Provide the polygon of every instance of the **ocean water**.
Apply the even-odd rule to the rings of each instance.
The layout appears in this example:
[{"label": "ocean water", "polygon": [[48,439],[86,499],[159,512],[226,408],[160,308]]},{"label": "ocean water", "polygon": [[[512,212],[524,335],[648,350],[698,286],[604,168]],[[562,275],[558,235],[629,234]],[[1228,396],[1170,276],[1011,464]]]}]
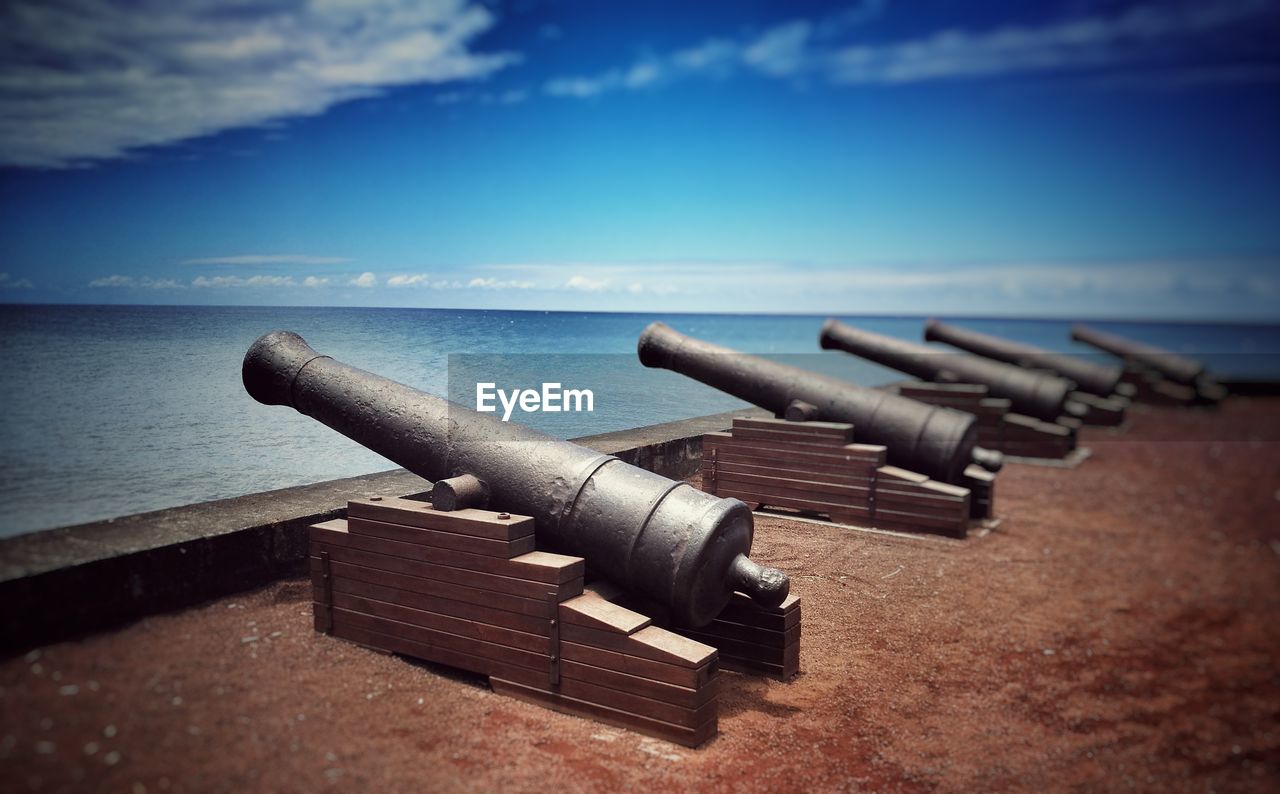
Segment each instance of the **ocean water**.
[{"label": "ocean water", "polygon": [[[815,341],[823,317],[513,312],[417,309],[29,306],[0,306],[0,536],[394,468],[394,464],[288,408],[262,406],[247,396],[240,382],[240,363],[246,349],[261,334],[277,328],[296,331],[321,353],[424,390],[471,403],[476,380],[493,380],[506,389],[555,379],[568,388],[591,388],[596,396],[592,413],[520,414],[514,417],[553,435],[570,438],[730,410],[746,404],[677,374],[641,367],[634,353],[637,336],[650,321],[662,320],[683,332],[744,351],[773,357],[869,386],[900,379],[900,374],[835,351],[820,352]],[[1280,326],[1090,323],[1125,335],[1199,357],[1221,374],[1280,377]],[[964,325],[1065,352],[1091,353],[1068,339],[1068,322],[1032,320],[964,320]],[[846,321],[876,332],[919,341],[924,318],[845,317]]]}]

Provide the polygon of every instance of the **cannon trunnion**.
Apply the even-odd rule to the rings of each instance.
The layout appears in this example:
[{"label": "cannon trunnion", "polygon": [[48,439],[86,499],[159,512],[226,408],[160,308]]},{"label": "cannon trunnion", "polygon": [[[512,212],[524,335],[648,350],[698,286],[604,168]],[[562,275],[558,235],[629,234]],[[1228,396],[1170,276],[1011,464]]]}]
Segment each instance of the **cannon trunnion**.
[{"label": "cannon trunnion", "polygon": [[488,506],[534,517],[538,536],[560,551],[585,557],[591,569],[635,593],[669,607],[676,619],[690,626],[706,625],[723,609],[734,591],[742,591],[764,606],[778,605],[787,596],[789,581],[783,572],[757,565],[748,558],[753,536],[753,516],[739,500],[718,498],[596,451],[485,415],[316,353],[298,334],[278,330],[262,336],[248,350],[241,369],[245,388],[259,403],[290,406],[432,482],[468,474],[485,483]]}]

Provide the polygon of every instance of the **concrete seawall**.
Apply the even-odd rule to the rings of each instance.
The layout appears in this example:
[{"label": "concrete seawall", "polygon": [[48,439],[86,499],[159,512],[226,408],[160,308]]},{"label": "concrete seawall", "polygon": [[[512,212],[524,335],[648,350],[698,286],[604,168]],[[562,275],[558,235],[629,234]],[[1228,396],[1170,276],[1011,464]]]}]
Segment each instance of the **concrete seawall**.
[{"label": "concrete seawall", "polygon": [[[0,653],[7,653],[117,625],[150,614],[178,609],[305,572],[306,528],[312,523],[344,516],[347,499],[359,495],[415,495],[430,489],[428,481],[400,469],[121,517],[109,520],[37,532],[0,540]],[[581,438],[575,442],[672,478],[684,478],[699,468],[702,434],[729,428],[733,416],[768,415],[759,409],[748,409]]]}]

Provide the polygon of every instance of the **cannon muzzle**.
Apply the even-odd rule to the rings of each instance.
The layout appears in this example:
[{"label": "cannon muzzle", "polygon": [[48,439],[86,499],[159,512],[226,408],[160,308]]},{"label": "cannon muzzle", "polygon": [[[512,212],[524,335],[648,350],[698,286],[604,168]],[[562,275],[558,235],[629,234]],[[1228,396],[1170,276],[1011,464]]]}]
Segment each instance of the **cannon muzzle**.
[{"label": "cannon muzzle", "polygon": [[748,558],[753,538],[753,517],[747,506],[738,500],[719,498],[595,451],[472,410],[317,354],[298,334],[278,330],[260,337],[248,350],[241,369],[244,385],[251,397],[265,404],[289,405],[428,480],[435,481],[469,475],[483,482],[489,507],[534,517],[538,540],[566,553],[583,556],[594,571],[636,593],[671,608],[674,618],[690,626],[706,625],[723,609],[733,591],[742,591],[762,605],[773,606],[785,600],[790,584],[784,572],[759,566]]},{"label": "cannon muzzle", "polygon": [[1110,397],[1119,391],[1124,373],[1122,367],[1101,365],[1072,355],[1056,353],[1040,348],[931,319],[925,325],[924,340],[942,342],[980,356],[1013,365],[1050,371],[1075,382],[1079,390],[1100,397]]},{"label": "cannon muzzle", "polygon": [[974,416],[926,404],[885,391],[866,388],[792,366],[737,352],[680,333],[657,321],[646,328],[638,340],[637,353],[644,366],[673,370],[784,417],[853,423],[858,440],[886,446],[889,462],[946,482],[962,483],[964,468],[976,462],[993,471],[1000,467],[1001,453],[977,448]]},{"label": "cannon muzzle", "polygon": [[1087,414],[1086,406],[1068,398],[1077,384],[1064,378],[970,355],[950,354],[923,345],[861,330],[829,318],[821,328],[819,343],[825,349],[839,349],[926,381],[945,383],[971,383],[986,386],[992,396],[1010,399],[1012,411],[1050,422],[1061,416],[1081,417]]}]

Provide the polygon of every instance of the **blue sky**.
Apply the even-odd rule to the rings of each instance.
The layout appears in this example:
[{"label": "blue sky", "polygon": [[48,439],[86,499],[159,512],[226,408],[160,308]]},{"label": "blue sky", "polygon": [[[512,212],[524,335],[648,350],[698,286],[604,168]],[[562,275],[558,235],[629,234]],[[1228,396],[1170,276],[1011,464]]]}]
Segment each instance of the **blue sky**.
[{"label": "blue sky", "polygon": [[1074,0],[1058,3],[865,0],[861,2],[434,2],[108,3],[58,0],[5,5],[0,15],[0,302],[410,306],[641,311],[985,314],[1280,320],[1280,6],[1264,0],[1146,3]]}]

